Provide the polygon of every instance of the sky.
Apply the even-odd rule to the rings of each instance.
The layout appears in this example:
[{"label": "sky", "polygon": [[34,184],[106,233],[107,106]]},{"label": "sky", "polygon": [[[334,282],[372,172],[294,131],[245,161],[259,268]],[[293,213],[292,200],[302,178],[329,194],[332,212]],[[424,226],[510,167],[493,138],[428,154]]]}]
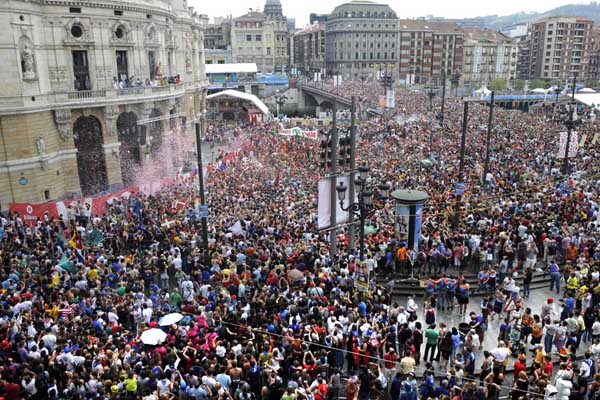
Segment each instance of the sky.
[{"label": "sky", "polygon": [[[489,15],[505,15],[520,12],[543,12],[562,5],[577,3],[590,3],[573,0],[440,0],[420,0],[416,1],[404,0],[390,0],[386,2],[396,11],[400,18],[413,18],[431,15],[449,18],[462,18]],[[198,13],[208,14],[210,18],[217,16],[226,16],[230,14],[234,17],[245,14],[249,8],[262,10],[266,0],[188,0],[188,4],[194,7]],[[318,13],[330,13],[336,6],[350,0],[281,0],[284,15],[296,19],[296,27],[300,28],[308,24],[309,14],[313,12]],[[383,3],[387,1],[377,1]]]}]

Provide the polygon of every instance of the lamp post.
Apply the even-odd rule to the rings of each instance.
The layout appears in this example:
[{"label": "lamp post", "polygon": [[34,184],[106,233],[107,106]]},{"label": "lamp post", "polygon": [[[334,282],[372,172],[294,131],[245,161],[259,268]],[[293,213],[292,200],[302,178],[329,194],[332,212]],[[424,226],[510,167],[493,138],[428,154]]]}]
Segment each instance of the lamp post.
[{"label": "lamp post", "polygon": [[[338,200],[341,209],[350,213],[359,219],[359,257],[360,261],[364,261],[365,249],[365,238],[364,231],[366,218],[384,206],[373,202],[374,191],[369,182],[369,167],[365,165],[358,166],[358,176],[354,182],[357,192],[358,201],[354,203],[352,198],[350,201],[352,202],[345,206],[345,199],[348,188],[343,182],[339,182],[336,188]],[[379,192],[377,197],[382,200],[387,198],[390,190],[390,185],[386,183],[382,183],[378,185]]]},{"label": "lamp post", "polygon": [[429,110],[431,113],[433,106],[433,98],[434,98],[436,94],[432,87],[430,86],[428,93],[427,93],[429,97]]},{"label": "lamp post", "polygon": [[490,153],[490,145],[492,130],[493,113],[494,105],[495,92],[493,90],[491,93],[491,97],[489,115],[487,131],[486,150],[485,164],[484,171],[483,180],[485,186],[487,175],[489,171]]},{"label": "lamp post", "polygon": [[578,75],[574,74],[572,86],[572,101],[567,109],[568,113],[568,118],[564,122],[567,128],[567,139],[565,149],[564,159],[563,166],[563,174],[567,176],[569,169],[569,150],[572,132],[574,128],[579,122],[577,116],[577,106],[575,101],[575,97],[577,76]]},{"label": "lamp post", "polygon": [[[206,207],[206,202],[204,186],[204,179],[203,168],[202,153],[201,130],[204,134],[206,127],[206,110],[202,110],[200,117],[201,123],[196,123],[195,128],[197,151],[197,162],[199,185],[199,190],[201,205]],[[210,258],[208,244],[208,234],[207,219],[206,215],[201,217],[202,231],[202,236],[205,266],[210,267]]]},{"label": "lamp post", "polygon": [[455,97],[458,97],[458,88],[460,81],[461,74],[460,73],[458,69],[456,69],[452,76],[451,80],[451,84],[455,87]]},{"label": "lamp post", "polygon": [[442,71],[442,78],[441,76],[442,84],[442,93],[441,106],[439,120],[440,125],[443,129],[444,123],[445,104],[446,84],[446,72],[444,68]]},{"label": "lamp post", "polygon": [[466,138],[468,119],[468,101],[464,101],[463,121],[462,128],[461,142],[460,149],[460,154],[459,173],[457,186],[455,191],[456,195],[455,213],[454,220],[454,225],[455,229],[458,228],[460,217],[460,211],[462,203],[462,196],[464,189],[465,182],[464,181],[464,160],[465,152]]},{"label": "lamp post", "polygon": [[285,95],[281,94],[279,90],[277,90],[275,95],[275,99],[277,108],[276,107],[277,115],[277,119],[279,119],[280,112],[280,108],[284,105],[288,98]]}]

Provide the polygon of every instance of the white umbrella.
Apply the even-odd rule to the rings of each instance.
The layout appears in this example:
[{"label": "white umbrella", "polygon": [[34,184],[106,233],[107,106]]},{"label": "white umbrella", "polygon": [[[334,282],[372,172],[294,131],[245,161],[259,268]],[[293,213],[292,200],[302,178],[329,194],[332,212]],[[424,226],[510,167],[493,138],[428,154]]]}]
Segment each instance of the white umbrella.
[{"label": "white umbrella", "polygon": [[143,332],[140,337],[141,341],[145,344],[150,345],[156,345],[166,340],[167,334],[160,329],[156,328],[152,328]]},{"label": "white umbrella", "polygon": [[541,88],[537,88],[530,91],[533,93],[536,93],[543,94],[547,93],[546,89]]},{"label": "white umbrella", "polygon": [[595,93],[597,92],[590,88],[583,88],[579,90],[578,89],[578,93]]},{"label": "white umbrella", "polygon": [[183,314],[177,313],[171,313],[165,315],[161,318],[159,320],[159,326],[169,326],[175,324],[184,318]]}]

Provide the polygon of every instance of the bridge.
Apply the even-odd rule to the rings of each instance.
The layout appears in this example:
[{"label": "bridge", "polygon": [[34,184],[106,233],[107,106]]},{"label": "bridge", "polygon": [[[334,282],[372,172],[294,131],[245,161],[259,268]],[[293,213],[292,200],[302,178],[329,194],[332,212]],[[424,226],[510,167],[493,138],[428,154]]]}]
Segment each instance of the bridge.
[{"label": "bridge", "polygon": [[312,110],[317,114],[320,112],[331,111],[333,105],[331,100],[335,99],[337,104],[337,109],[350,108],[351,106],[351,99],[317,86],[305,84],[299,84],[298,89],[299,93],[298,97],[299,109]]}]

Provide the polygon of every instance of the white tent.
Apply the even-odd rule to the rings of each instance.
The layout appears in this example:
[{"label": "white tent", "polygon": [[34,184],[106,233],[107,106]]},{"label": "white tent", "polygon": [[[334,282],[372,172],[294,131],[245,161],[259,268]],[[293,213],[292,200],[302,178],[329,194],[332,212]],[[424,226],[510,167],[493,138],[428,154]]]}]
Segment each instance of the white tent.
[{"label": "white tent", "polygon": [[579,90],[578,89],[577,93],[583,93],[581,94],[591,93],[595,93],[597,92],[590,88],[583,88]]},{"label": "white tent", "polygon": [[479,89],[475,91],[475,94],[484,95],[490,95],[491,93],[491,91],[485,86],[484,86]]},{"label": "white tent", "polygon": [[251,94],[229,89],[231,90],[226,90],[206,96],[208,100],[215,99],[221,97],[231,97],[240,99],[248,101],[253,103],[263,114],[268,115],[269,113],[268,107],[256,96]]},{"label": "white tent", "polygon": [[546,89],[542,88],[538,88],[531,90],[532,93],[541,94],[546,94],[548,91]]},{"label": "white tent", "polygon": [[[596,108],[600,106],[600,93],[585,93],[581,94],[577,93],[575,96],[575,100],[580,103],[584,104],[588,106]],[[570,93],[568,97],[571,97]]]}]

